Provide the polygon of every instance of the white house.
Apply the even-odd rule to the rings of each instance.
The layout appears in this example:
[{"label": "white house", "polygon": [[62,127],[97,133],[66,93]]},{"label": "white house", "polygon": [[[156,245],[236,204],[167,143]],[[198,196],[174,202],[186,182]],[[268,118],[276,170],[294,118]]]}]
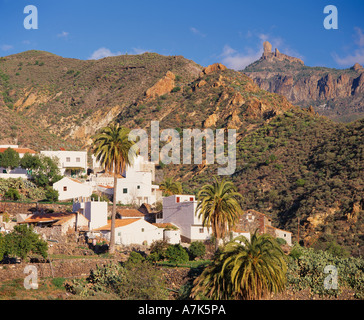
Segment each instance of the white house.
[{"label": "white house", "polygon": [[87,151],[74,151],[58,150],[56,151],[41,151],[40,153],[46,156],[57,160],[58,167],[62,175],[72,176],[80,174],[87,174]]},{"label": "white house", "polygon": [[125,178],[119,178],[117,181],[117,194],[116,198],[118,202],[125,204],[135,204],[140,205],[143,203],[152,204],[152,205],[161,200],[161,192],[158,185],[153,185],[152,183],[155,179],[155,164],[144,160],[143,156],[137,156],[134,162],[133,166],[127,166],[125,174]]},{"label": "white house", "polygon": [[58,191],[59,195],[59,199],[60,201],[73,199],[81,197],[90,197],[92,193],[92,187],[86,184],[84,184],[77,180],[72,178],[66,177],[65,177],[53,184],[53,189]]},{"label": "white house", "polygon": [[[125,204],[135,204],[140,205],[144,203],[153,205],[162,200],[162,193],[159,189],[159,186],[152,183],[155,179],[155,164],[146,160],[141,156],[137,156],[132,166],[127,166],[125,171],[117,180],[117,190],[116,201]],[[90,184],[96,190],[103,192],[108,195],[113,195],[114,179],[112,174],[102,173],[97,173],[90,178]],[[99,168],[101,166],[93,159],[95,168]]]},{"label": "white house", "polygon": [[197,240],[205,240],[211,237],[211,227],[209,231],[206,227],[203,227],[201,219],[199,219],[197,214],[195,214],[197,206],[197,202],[194,195],[173,195],[168,197],[163,198],[163,212],[157,216],[156,223],[171,223],[175,225],[180,229],[181,239],[184,241],[189,242]]},{"label": "white house", "polygon": [[90,231],[94,230],[107,224],[107,216],[108,206],[107,202],[101,201],[75,201],[73,204],[73,212],[78,212],[82,214],[90,221],[88,226]]},{"label": "white house", "polygon": [[[19,167],[14,169],[8,170],[8,168],[0,167],[0,178],[8,179],[9,178],[16,178],[29,179],[30,177],[27,170]],[[0,153],[2,153],[9,148],[13,149],[15,151],[19,154],[19,158],[21,159],[27,153],[34,155],[37,152],[33,150],[28,148],[21,148],[20,149],[18,145],[0,145]]]},{"label": "white house", "polygon": [[[150,245],[153,241],[162,240],[163,238],[163,229],[157,227],[145,221],[145,220],[136,218],[136,219],[128,218],[130,219],[115,219],[115,243],[123,245],[140,244],[140,245],[145,244]],[[101,236],[110,241],[111,229],[111,221],[109,221],[107,225],[101,227],[94,230],[94,232],[100,232]]]}]

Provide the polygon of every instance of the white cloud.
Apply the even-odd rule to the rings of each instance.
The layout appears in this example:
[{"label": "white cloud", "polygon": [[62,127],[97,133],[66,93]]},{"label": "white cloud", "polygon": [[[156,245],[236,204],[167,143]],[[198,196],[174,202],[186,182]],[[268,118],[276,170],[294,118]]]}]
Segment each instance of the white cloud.
[{"label": "white cloud", "polygon": [[190,27],[190,31],[196,35],[203,37],[206,37],[206,35],[196,28],[194,27]]},{"label": "white cloud", "polygon": [[0,46],[1,50],[6,51],[13,49],[13,46],[11,45],[5,44]]},{"label": "white cloud", "polygon": [[344,66],[351,66],[355,64],[355,63],[364,64],[364,35],[363,31],[358,27],[353,28],[355,29],[356,33],[354,37],[355,38],[354,43],[358,46],[354,51],[353,49],[353,54],[350,54],[344,57],[339,57],[337,53],[332,53],[332,55],[334,59],[339,65]]},{"label": "white cloud", "polygon": [[60,34],[57,34],[57,37],[62,38],[67,38],[69,34],[69,32],[62,31]]},{"label": "white cloud", "polygon": [[249,48],[248,48],[246,53],[245,54],[237,52],[236,50],[232,48],[228,45],[225,45],[222,54],[220,55],[222,59],[222,63],[228,67],[229,68],[236,70],[241,70],[253,62],[259,59],[262,54],[263,49],[261,49],[254,51],[253,49]]},{"label": "white cloud", "polygon": [[351,66],[355,64],[355,63],[364,64],[364,48],[360,48],[356,50],[355,50],[353,55],[348,55],[342,58],[341,58],[335,53],[332,54],[333,57],[336,62],[337,63],[342,66]]},{"label": "white cloud", "polygon": [[92,60],[96,60],[107,57],[120,55],[123,53],[119,52],[120,51],[114,53],[110,51],[110,49],[103,47],[101,47],[92,53],[92,55],[87,59]]},{"label": "white cloud", "polygon": [[360,46],[360,47],[364,47],[364,34],[360,27],[356,27],[354,28],[357,34],[356,44]]},{"label": "white cloud", "polygon": [[150,50],[146,50],[141,48],[132,48],[131,54],[135,54],[137,55],[142,54],[148,52],[150,52]]},{"label": "white cloud", "polygon": [[228,45],[224,46],[222,53],[219,57],[221,57],[221,62],[229,68],[236,70],[242,70],[247,66],[260,58],[263,52],[263,42],[268,41],[272,44],[272,48],[278,48],[280,52],[291,56],[296,57],[303,59],[303,56],[296,51],[291,48],[285,42],[281,37],[272,36],[269,34],[253,32],[249,30],[246,34],[245,38],[251,38],[255,37],[257,43],[256,47],[248,47],[244,49],[244,52],[239,52]]}]

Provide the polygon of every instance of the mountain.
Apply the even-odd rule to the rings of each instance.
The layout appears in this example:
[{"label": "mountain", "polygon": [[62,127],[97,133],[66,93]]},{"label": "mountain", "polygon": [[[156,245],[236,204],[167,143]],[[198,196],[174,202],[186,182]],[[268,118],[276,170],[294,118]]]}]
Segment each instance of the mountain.
[{"label": "mountain", "polygon": [[[46,131],[46,136],[50,134],[67,142],[69,146],[82,147],[89,145],[91,136],[100,128],[106,125],[118,115],[122,109],[129,106],[142,95],[170,70],[179,76],[182,83],[191,81],[200,72],[202,68],[192,61],[177,56],[167,57],[152,53],[146,53],[142,55],[126,55],[96,60],[81,60],[65,58],[46,52],[33,50],[1,58],[0,63],[0,107],[14,118],[26,118],[38,128]],[[23,132],[17,136],[9,130],[2,137],[3,141],[13,141],[17,139],[19,144],[25,144],[37,150],[41,147],[45,148],[58,147],[59,143],[50,139],[48,144],[40,141],[42,135],[34,140],[27,137],[31,132]],[[21,127],[19,119],[17,127]]]},{"label": "mountain", "polygon": [[348,122],[364,117],[364,68],[356,63],[353,67],[346,69],[337,69],[321,67],[313,67],[305,66],[303,60],[280,53],[278,49],[272,52],[272,47],[270,43],[266,41],[263,45],[264,50],[260,59],[247,66],[242,72],[252,78],[262,89],[283,95],[292,103],[307,108],[312,105],[314,110],[320,114],[327,116],[335,121]]},{"label": "mountain", "polygon": [[[255,209],[270,216],[275,226],[291,231],[296,239],[300,223],[300,238],[306,245],[325,246],[335,241],[354,255],[363,245],[364,223],[364,175],[364,120],[358,120],[349,124],[337,123],[309,109],[303,109],[290,103],[286,97],[263,89],[244,73],[231,70],[218,63],[205,68],[180,56],[163,56],[153,53],[138,55],[126,55],[85,61],[60,57],[50,53],[38,51],[28,51],[0,59],[0,108],[3,112],[0,143],[15,143],[38,150],[62,147],[67,149],[90,148],[92,135],[100,128],[115,121],[131,129],[142,128],[149,134],[152,120],[159,121],[160,130],[171,128],[176,130],[181,138],[184,129],[236,129],[236,171],[225,179],[232,180],[244,197],[243,203],[244,209]],[[159,164],[156,174],[157,184],[165,177],[171,177],[182,182],[185,192],[194,194],[217,173],[218,164],[208,165],[205,160],[200,164]],[[277,51],[268,55],[264,62],[268,64],[270,59],[282,59],[276,62],[303,67],[303,62],[294,58],[288,59]],[[161,147],[168,142],[161,142]]]}]

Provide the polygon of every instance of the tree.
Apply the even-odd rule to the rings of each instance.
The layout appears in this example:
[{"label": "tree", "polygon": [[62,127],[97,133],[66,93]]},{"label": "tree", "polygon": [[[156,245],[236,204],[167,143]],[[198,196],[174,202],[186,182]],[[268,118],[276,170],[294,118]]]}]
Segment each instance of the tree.
[{"label": "tree", "polygon": [[58,201],[59,197],[59,193],[58,190],[56,190],[49,186],[47,186],[46,189],[45,194],[46,200],[50,202],[54,202]]},{"label": "tree", "polygon": [[93,152],[96,157],[96,160],[100,162],[107,172],[113,172],[114,176],[114,182],[113,203],[111,225],[111,233],[109,251],[110,253],[114,253],[115,249],[115,223],[116,209],[117,187],[117,181],[118,175],[123,173],[127,165],[132,165],[136,156],[135,143],[127,138],[129,137],[130,130],[122,127],[118,124],[114,124],[107,127],[102,128],[99,134],[96,135],[93,142]]},{"label": "tree", "polygon": [[5,168],[9,168],[13,169],[19,166],[19,164],[20,158],[18,153],[13,149],[9,147],[1,154],[0,159],[0,166],[4,167]]},{"label": "tree", "polygon": [[31,155],[27,153],[23,157],[20,161],[20,166],[25,169],[32,171],[32,175],[37,186],[44,187],[51,185],[56,182],[60,180],[62,177],[59,170],[56,159],[51,158],[43,155]]},{"label": "tree", "polygon": [[176,181],[171,177],[167,178],[160,184],[160,190],[162,190],[164,195],[168,196],[176,194],[181,194],[182,192],[182,186],[180,182]]},{"label": "tree", "polygon": [[34,156],[29,153],[26,153],[20,160],[20,165],[23,169],[30,170],[36,170],[40,168],[41,166],[41,161],[39,156],[38,155],[34,155]]},{"label": "tree", "polygon": [[203,226],[210,228],[211,226],[215,241],[215,249],[217,249],[220,240],[225,238],[227,234],[227,228],[231,229],[237,221],[242,210],[238,199],[242,199],[242,195],[238,193],[236,188],[232,182],[223,179],[220,183],[215,176],[213,184],[204,185],[197,195],[198,202],[196,210],[196,213],[199,212],[198,217],[202,219]]},{"label": "tree", "polygon": [[239,236],[227,244],[211,265],[206,268],[200,276],[195,281],[195,285],[192,291],[194,296],[201,294],[214,299],[259,299],[268,293],[272,292],[276,293],[284,290],[286,282],[286,278],[287,266],[284,253],[278,244],[271,235],[267,234],[258,235],[256,231],[251,237],[250,242],[245,236]]},{"label": "tree", "polygon": [[36,254],[40,254],[43,258],[47,258],[47,253],[48,247],[47,242],[39,238],[39,235],[34,232],[32,226],[28,227],[26,224],[14,226],[13,231],[5,236],[5,251],[3,254],[7,256],[13,255],[24,259],[31,253]]}]

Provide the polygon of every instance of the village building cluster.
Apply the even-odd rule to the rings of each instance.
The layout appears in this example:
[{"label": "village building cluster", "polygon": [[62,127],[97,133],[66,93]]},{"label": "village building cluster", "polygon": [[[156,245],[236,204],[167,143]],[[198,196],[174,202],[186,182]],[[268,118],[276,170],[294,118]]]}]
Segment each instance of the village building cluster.
[{"label": "village building cluster", "polygon": [[[115,227],[115,244],[120,245],[129,245],[136,244],[150,245],[153,241],[164,240],[172,244],[184,242],[203,241],[211,238],[212,230],[204,227],[197,211],[197,201],[194,195],[174,195],[163,197],[158,185],[154,183],[155,179],[155,164],[137,156],[133,165],[128,167],[117,179],[117,202],[122,206],[118,206]],[[20,213],[17,217],[17,223],[37,226],[37,232],[43,233],[46,238],[51,239],[56,235],[62,235],[72,232],[82,232],[89,238],[93,239],[97,238],[110,241],[111,225],[108,202],[102,200],[102,195],[111,198],[113,194],[114,182],[113,174],[105,172],[99,163],[92,157],[92,167],[88,166],[88,158],[87,151],[73,151],[60,150],[56,151],[41,151],[40,153],[55,159],[63,178],[54,184],[53,188],[59,192],[59,201],[72,201],[72,212],[62,212],[44,213],[40,212]],[[270,218],[264,214],[253,210],[247,210],[240,218],[238,223],[231,232],[231,236],[243,235],[249,239],[251,234],[257,229],[262,233],[269,233],[275,237],[285,239],[288,245],[292,245],[292,236],[291,232],[272,227]],[[5,168],[0,168],[0,178],[13,177],[30,178],[28,172],[21,172],[21,167],[9,172],[4,172]],[[10,146],[0,146],[0,153],[9,147],[18,152],[21,158],[26,153],[36,154],[33,150],[12,145]],[[162,210],[156,210],[157,202],[162,204]],[[91,198],[91,194],[97,194],[98,198]],[[0,225],[3,224],[0,211]],[[135,209],[125,208],[132,205]]]}]

